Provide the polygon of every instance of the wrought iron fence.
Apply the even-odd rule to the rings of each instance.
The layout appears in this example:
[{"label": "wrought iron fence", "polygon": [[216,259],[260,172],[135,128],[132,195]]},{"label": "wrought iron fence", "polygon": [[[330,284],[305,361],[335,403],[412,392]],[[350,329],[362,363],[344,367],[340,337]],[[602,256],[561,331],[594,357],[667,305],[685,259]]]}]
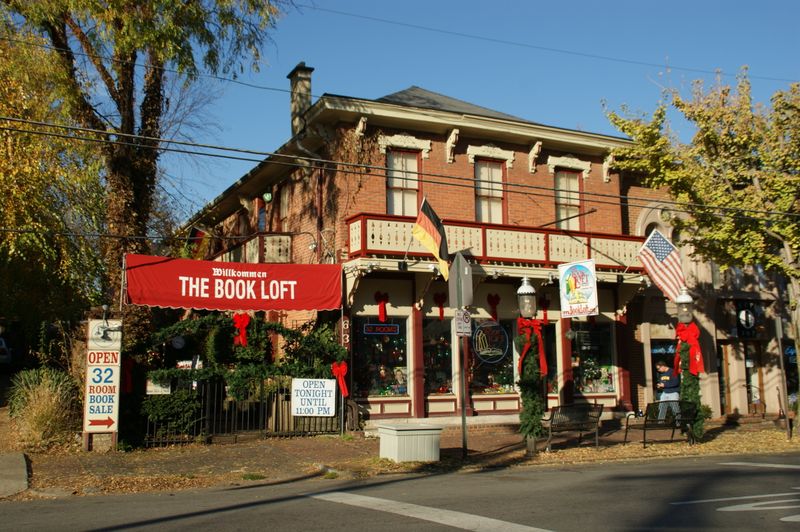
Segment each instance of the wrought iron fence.
[{"label": "wrought iron fence", "polygon": [[180,383],[176,388],[182,391],[180,408],[162,409],[157,415],[146,415],[145,445],[149,447],[193,443],[211,443],[216,439],[240,437],[303,436],[307,435],[337,433],[342,425],[340,403],[337,399],[336,415],[329,417],[292,416],[291,407],[291,381],[285,377],[276,377],[252,383],[248,388],[249,392],[245,398],[236,398],[229,394],[225,380],[216,380]]}]

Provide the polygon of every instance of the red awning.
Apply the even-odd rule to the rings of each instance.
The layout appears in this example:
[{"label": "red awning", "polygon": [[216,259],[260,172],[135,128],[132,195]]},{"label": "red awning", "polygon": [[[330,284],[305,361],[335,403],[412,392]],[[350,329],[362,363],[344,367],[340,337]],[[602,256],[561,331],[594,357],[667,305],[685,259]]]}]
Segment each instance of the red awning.
[{"label": "red awning", "polygon": [[269,310],[331,310],[341,308],[342,272],[341,265],[260,264],[214,262],[132,254],[127,254],[126,259],[126,284],[128,300],[132,304],[161,307],[218,310],[264,311]]}]

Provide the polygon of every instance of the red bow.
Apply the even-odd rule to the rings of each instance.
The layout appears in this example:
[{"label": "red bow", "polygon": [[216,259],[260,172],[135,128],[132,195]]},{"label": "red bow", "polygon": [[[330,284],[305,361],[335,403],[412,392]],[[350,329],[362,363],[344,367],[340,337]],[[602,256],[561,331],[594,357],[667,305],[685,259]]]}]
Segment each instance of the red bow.
[{"label": "red bow", "polygon": [[682,343],[687,343],[690,349],[689,364],[689,372],[693,375],[697,376],[700,372],[705,372],[703,359],[699,343],[700,330],[694,322],[687,324],[681,323],[677,324],[676,328],[677,344],[675,360],[675,373],[680,374],[682,369],[680,366],[680,352]]},{"label": "red bow", "polygon": [[331,366],[332,372],[334,376],[337,380],[339,386],[343,397],[349,397],[349,392],[346,384],[345,377],[348,371],[348,366],[345,360],[340,362],[333,362]]},{"label": "red bow", "polygon": [[238,334],[234,338],[234,345],[240,345],[246,347],[247,345],[246,327],[247,327],[250,321],[250,316],[247,314],[234,314],[233,319],[234,327],[238,330]]},{"label": "red bow", "polygon": [[433,298],[435,302],[439,309],[439,321],[442,321],[444,316],[443,306],[447,298],[447,293],[436,293]]},{"label": "red bow", "polygon": [[379,314],[378,318],[381,323],[386,322],[386,305],[389,300],[389,294],[378,291],[374,294],[375,301],[379,306]]},{"label": "red bow", "polygon": [[537,345],[539,356],[539,370],[541,375],[547,375],[548,371],[546,358],[543,345],[543,341],[541,333],[541,322],[536,319],[528,319],[520,317],[517,321],[517,325],[518,331],[526,336],[526,341],[520,354],[518,362],[518,373],[521,379],[522,375],[523,362],[526,355],[531,346],[531,333],[535,333],[537,338]]},{"label": "red bow", "polygon": [[497,307],[499,304],[500,298],[499,294],[487,294],[487,302],[491,309],[491,316],[494,321],[497,321]]}]

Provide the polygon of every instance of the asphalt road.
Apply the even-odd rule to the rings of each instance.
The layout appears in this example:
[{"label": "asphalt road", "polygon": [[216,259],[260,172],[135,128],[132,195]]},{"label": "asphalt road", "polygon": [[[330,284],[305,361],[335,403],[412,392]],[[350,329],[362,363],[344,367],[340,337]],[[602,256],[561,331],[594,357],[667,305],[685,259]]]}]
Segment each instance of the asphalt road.
[{"label": "asphalt road", "polygon": [[800,530],[800,454],[687,458],[622,464],[618,463],[558,467],[514,468],[491,471],[424,476],[392,475],[366,481],[310,480],[277,484],[251,483],[213,490],[120,496],[97,496],[0,503],[0,530],[249,530],[326,531],[453,530],[457,529],[495,531],[557,530],[563,531],[632,530]]}]

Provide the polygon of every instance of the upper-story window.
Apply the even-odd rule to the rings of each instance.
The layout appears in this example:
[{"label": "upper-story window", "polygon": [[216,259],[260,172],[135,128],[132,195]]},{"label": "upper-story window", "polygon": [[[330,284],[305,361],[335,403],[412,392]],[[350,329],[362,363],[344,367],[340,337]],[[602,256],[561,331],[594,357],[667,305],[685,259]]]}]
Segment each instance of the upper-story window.
[{"label": "upper-story window", "polygon": [[503,162],[494,160],[476,159],[474,163],[476,203],[476,221],[483,223],[503,223],[503,180],[505,167]]},{"label": "upper-story window", "polygon": [[555,195],[556,217],[558,221],[557,227],[561,229],[572,230],[580,230],[580,192],[580,172],[564,170],[557,170],[555,173]]},{"label": "upper-story window", "polygon": [[291,194],[290,190],[290,182],[287,182],[282,185],[280,189],[278,210],[278,214],[280,226],[280,231],[288,231],[288,220]]},{"label": "upper-story window", "polygon": [[387,153],[387,215],[417,216],[419,183],[418,174],[420,153],[416,151],[389,149]]}]

